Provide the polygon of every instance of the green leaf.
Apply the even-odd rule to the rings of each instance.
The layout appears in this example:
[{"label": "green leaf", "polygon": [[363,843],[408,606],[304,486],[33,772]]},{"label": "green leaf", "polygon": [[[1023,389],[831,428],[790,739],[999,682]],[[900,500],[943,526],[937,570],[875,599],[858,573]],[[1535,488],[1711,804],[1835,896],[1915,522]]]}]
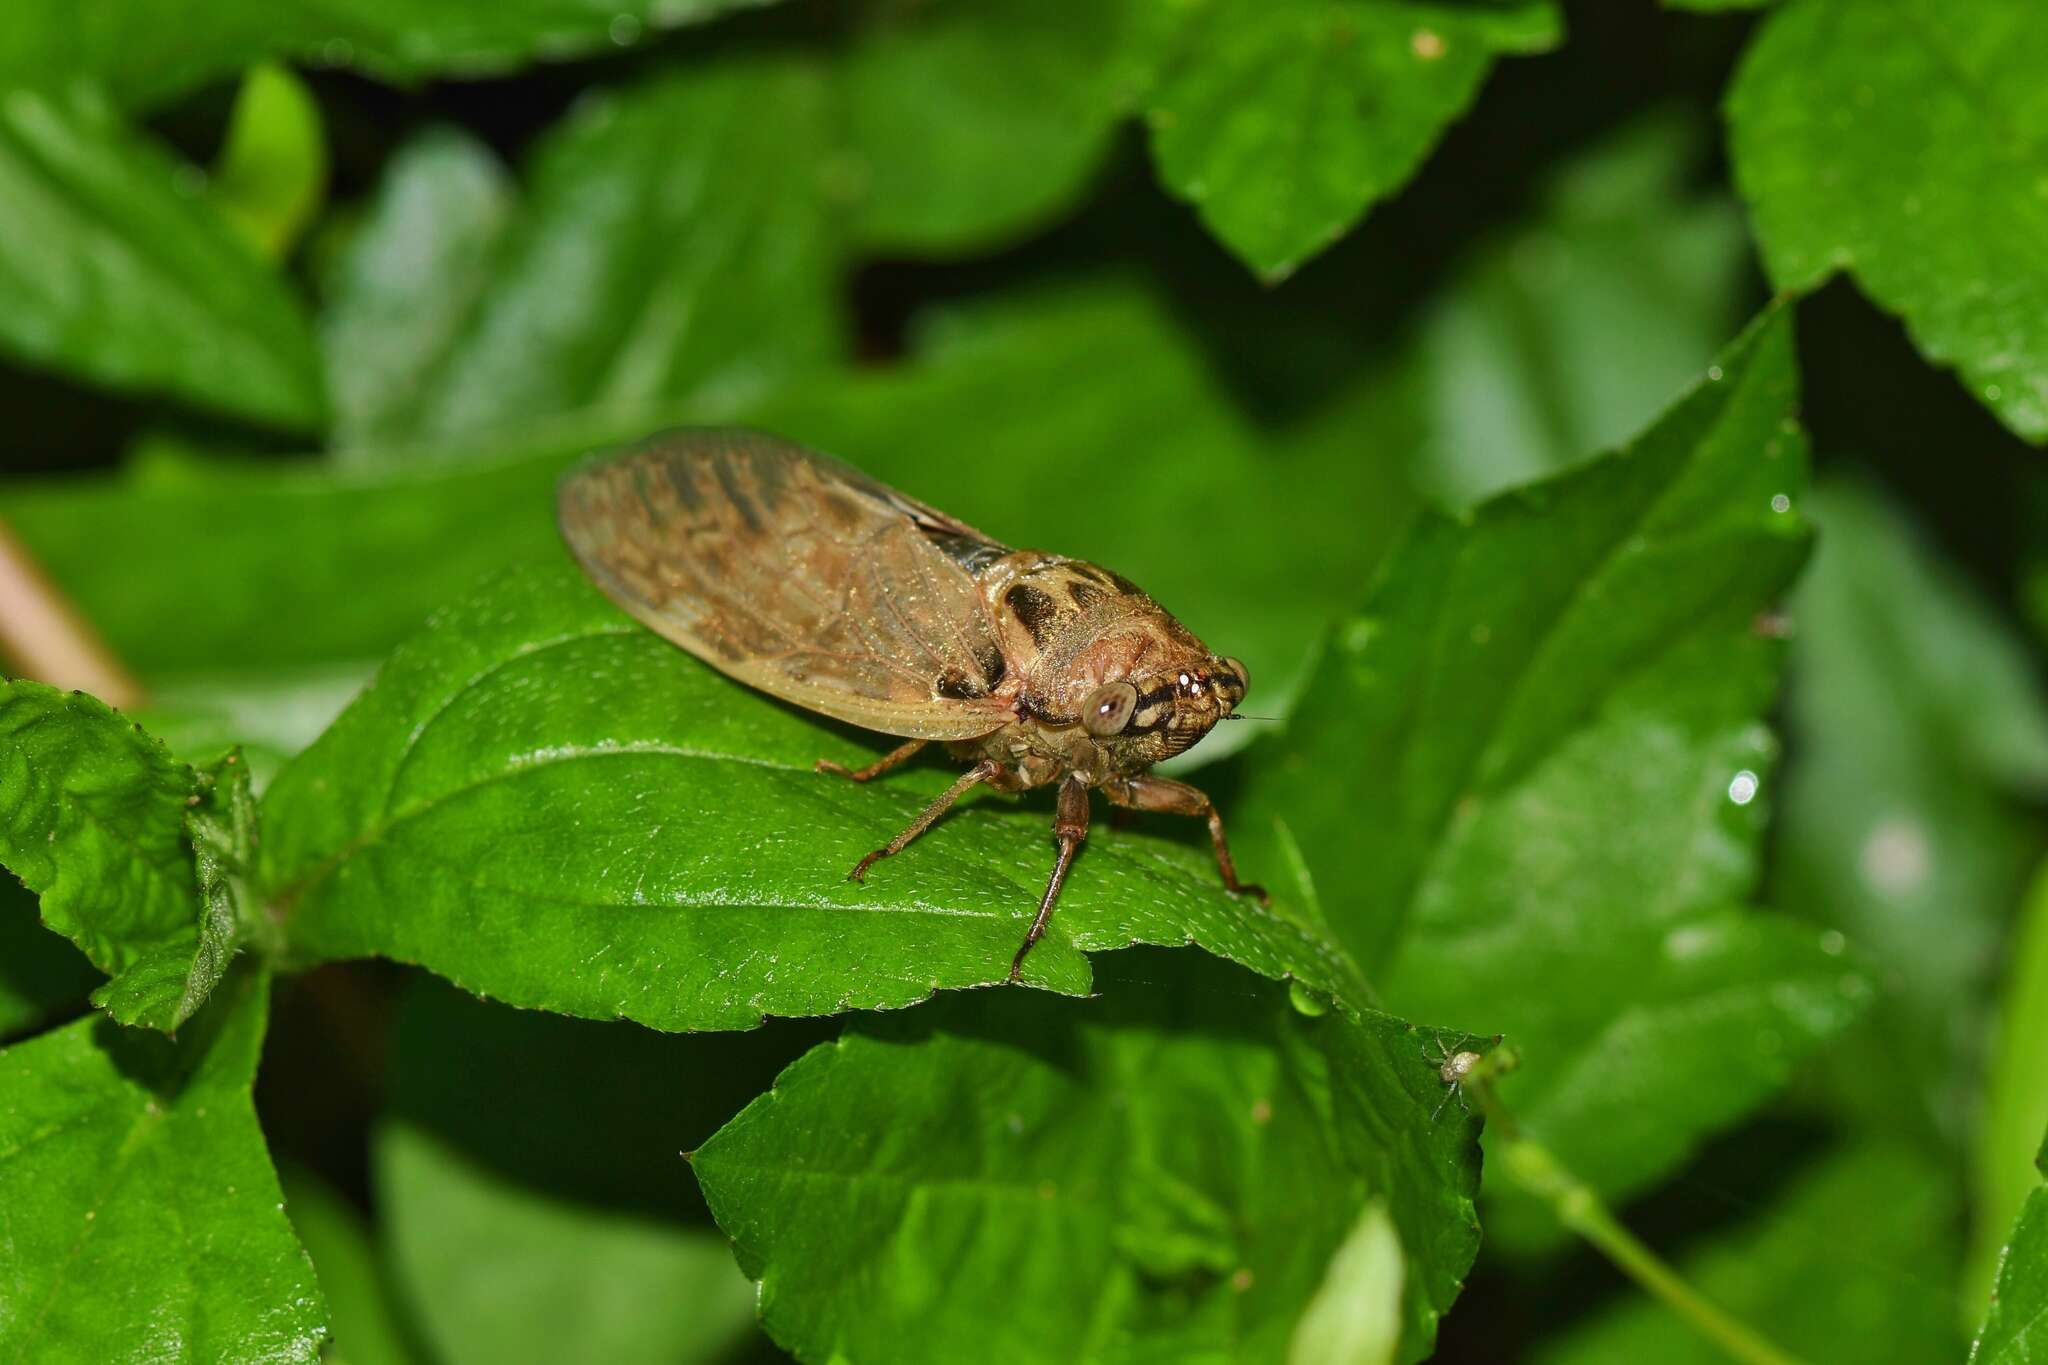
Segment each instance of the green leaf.
[{"label": "green leaf", "polygon": [[309,330],[284,285],[198,194],[204,178],[125,126],[103,99],[82,90],[53,95],[15,88],[0,95],[0,201],[8,205],[0,240],[0,347],[26,363],[61,370],[109,387],[174,397],[197,406],[281,428],[304,430],[318,425],[324,404]]},{"label": "green leaf", "polygon": [[2036,1365],[2048,1356],[2048,1246],[2048,1189],[2036,1189],[2019,1215],[1999,1271],[1999,1284],[1991,1296],[1991,1313],[1970,1354],[1971,1365]]},{"label": "green leaf", "polygon": [[1903,513],[1871,487],[1846,483],[1823,486],[1811,500],[1821,546],[1791,605],[1791,666],[1786,725],[1799,760],[1787,771],[1778,837],[1774,897],[1847,937],[1871,958],[1883,991],[1866,1060],[1829,1069],[1829,1086],[1863,1112],[1908,1125],[1937,1141],[1957,1144],[1972,1119],[1991,964],[2038,847],[2038,830],[2015,798],[2048,790],[2048,714],[2026,646]]},{"label": "green leaf", "polygon": [[360,1214],[334,1189],[305,1168],[287,1164],[278,1171],[291,1223],[313,1264],[330,1322],[330,1341],[321,1359],[329,1365],[415,1365],[419,1358],[406,1343],[404,1332],[396,1317],[382,1267]]},{"label": "green leaf", "polygon": [[[846,737],[726,680],[631,621],[564,565],[510,576],[436,616],[326,735],[275,779],[264,800],[263,886],[300,962],[376,954],[428,967],[470,990],[520,1005],[676,1029],[749,1028],[767,1014],[794,1016],[913,1004],[939,989],[1002,982],[1051,866],[1046,811],[979,801],[857,885],[844,871],[907,823],[952,774],[930,767],[863,789],[811,769],[816,758],[866,761]],[[1073,873],[1050,931],[1028,963],[1031,980],[1069,993],[1088,990],[1087,950],[1194,941],[1270,976],[1292,974],[1330,993],[1352,995],[1350,963],[1311,925],[1272,914],[1223,892],[1207,852],[1151,835],[1122,833],[1095,842]]]},{"label": "green leaf", "polygon": [[833,70],[844,109],[845,160],[835,171],[854,207],[850,226],[862,245],[878,253],[950,254],[984,250],[1041,223],[1072,204],[1102,161],[1130,97],[1133,73],[1122,58],[1134,45],[1133,5],[1092,0],[987,0],[971,5],[878,0],[866,6]]},{"label": "green leaf", "polygon": [[1771,277],[1781,289],[1806,290],[1845,270],[1879,306],[1902,316],[1919,349],[1932,362],[1958,370],[1964,383],[2014,431],[2037,444],[2048,440],[2048,262],[2039,245],[2048,238],[2048,105],[2039,100],[2040,73],[2048,64],[2048,32],[2031,0],[1800,0],[1773,13],[1748,48],[1728,100],[1733,166]]},{"label": "green leaf", "polygon": [[598,1365],[691,1365],[717,1359],[749,1330],[753,1316],[753,1288],[735,1269],[729,1244],[717,1234],[559,1201],[476,1165],[430,1135],[400,1123],[384,1126],[375,1137],[377,1194],[393,1265],[400,1274],[437,1359],[448,1365],[481,1365],[519,1359]]},{"label": "green leaf", "polygon": [[1259,5],[1200,0],[1175,17],[1145,108],[1160,177],[1173,192],[1191,202],[1210,231],[1266,281],[1280,281],[1354,225],[1373,202],[1391,193],[1414,173],[1449,123],[1466,110],[1497,55],[1541,51],[1559,41],[1562,23],[1554,6],[1539,0],[1497,5],[1454,5],[1392,0],[1267,0]]},{"label": "green leaf", "polygon": [[[154,739],[94,698],[28,682],[0,682],[0,860],[40,897],[44,922],[76,943],[111,979],[94,998],[121,1022],[174,1030],[194,1013],[223,974],[237,937],[236,914],[221,862],[218,836],[251,814],[230,783],[226,801],[199,804],[210,787]],[[206,831],[208,850],[197,858],[187,831]]]},{"label": "green leaf", "polygon": [[9,878],[0,878],[0,1043],[32,1032],[67,1010],[75,1012],[84,1008],[89,994],[103,978],[70,942],[39,924],[35,897]]},{"label": "green leaf", "polygon": [[1397,1359],[1400,1342],[1400,1303],[1404,1270],[1399,1233],[1384,1204],[1370,1201],[1334,1254],[1322,1283],[1305,1309],[1293,1335],[1287,1357],[1289,1365],[1387,1365]]},{"label": "green leaf", "polygon": [[1501,1090],[1532,1131],[1587,1183],[1607,1193],[1635,1190],[1670,1169],[1702,1134],[1746,1111],[1854,1014],[1868,987],[1804,925],[1735,909],[1752,891],[1773,745],[1760,721],[1777,679],[1777,643],[1755,627],[1804,559],[1807,533],[1791,505],[1804,481],[1788,313],[1776,309],[1726,352],[1704,382],[1623,451],[1488,503],[1463,518],[1426,517],[1392,554],[1362,610],[1341,623],[1282,735],[1249,755],[1235,825],[1241,864],[1258,868],[1285,902],[1321,912],[1393,1010],[1512,1036],[1528,1062]]},{"label": "green leaf", "polygon": [[318,211],[326,189],[327,159],[319,107],[307,87],[287,69],[266,62],[251,69],[238,93],[221,156],[208,190],[216,208],[262,256],[273,261],[284,259]]},{"label": "green leaf", "polygon": [[0,1207],[5,1209],[9,1255],[0,1278],[0,1357],[49,1365],[95,1365],[111,1360],[312,1362],[324,1335],[324,1311],[308,1260],[293,1235],[249,1096],[264,1034],[267,988],[261,976],[244,972],[229,981],[177,1042],[89,1017],[0,1053]]},{"label": "green leaf", "polygon": [[[1303,1017],[1277,987],[1195,954],[1151,953],[1104,960],[1102,997],[1078,1003],[1007,990],[955,998],[812,1050],[692,1157],[695,1170],[747,1273],[760,1281],[761,1318],[772,1337],[801,1358],[1036,1361],[1285,1360],[1297,1321],[1369,1200],[1384,1203],[1410,1268],[1400,1305],[1401,1360],[1421,1359],[1475,1249],[1473,1123],[1432,1119],[1445,1094],[1421,1033],[1383,1015]],[[991,1332],[1027,1312],[1029,1331]]]},{"label": "green leaf", "polygon": [[495,252],[517,209],[516,189],[493,151],[472,136],[453,127],[437,125],[404,144],[390,159],[364,220],[337,260],[320,324],[322,349],[335,409],[334,442],[345,458],[359,454],[366,443],[403,437],[436,359],[452,348],[465,321],[490,284]]},{"label": "green leaf", "polygon": [[[821,366],[839,353],[836,253],[818,183],[827,105],[822,74],[798,61],[734,59],[688,67],[620,93],[592,92],[537,150],[523,209],[508,228],[467,313],[436,355],[421,356],[408,412],[380,395],[384,436],[442,437],[575,410],[636,412],[665,401],[698,419],[726,414],[790,377]],[[342,312],[362,306],[344,298]]]},{"label": "green leaf", "polygon": [[2044,1357],[2044,1324],[2048,1324],[2048,1190],[2035,1190],[2014,1226],[1991,1302],[1991,1310],[1970,1357],[1974,1365],[2033,1365]]},{"label": "green leaf", "polygon": [[[555,435],[527,445],[528,458],[475,467],[366,476],[305,465],[226,467],[172,479],[98,475],[13,486],[7,505],[14,530],[120,656],[146,677],[259,671],[375,659],[393,647],[433,609],[489,572],[553,551],[552,488],[580,442]],[[623,440],[643,424],[605,430],[603,440]],[[193,555],[194,527],[206,527],[206,554]]]},{"label": "green leaf", "polygon": [[[1959,1358],[1951,1277],[1957,1213],[1946,1172],[1922,1151],[1890,1141],[1869,1140],[1843,1146],[1783,1172],[1757,1160],[1759,1153],[1776,1155],[1767,1143],[1753,1142],[1729,1167],[1743,1178],[1738,1191],[1761,1190],[1755,1201],[1740,1199],[1744,1215],[1695,1238],[1677,1252],[1677,1267],[1688,1283],[1742,1322],[1761,1331],[1799,1359],[1881,1365],[1916,1365]],[[1654,1361],[1661,1365],[1724,1365],[1730,1357],[1665,1307],[1640,1293],[1629,1293],[1555,1334],[1533,1354],[1534,1365],[1605,1365],[1628,1361]],[[1725,1194],[1717,1206],[1737,1207],[1737,1197]]]},{"label": "green leaf", "polygon": [[[2035,1365],[2048,1357],[2048,1187],[2036,1187],[2012,1227],[1990,1303],[1990,1309],[1970,1355],[1971,1365]],[[2048,1176],[2048,1145],[2044,1145],[2036,1168]]]},{"label": "green leaf", "polygon": [[1686,174],[1701,159],[1709,127],[1667,111],[1637,120],[1568,161],[1543,184],[1527,221],[1489,239],[1462,261],[1425,306],[1416,338],[1429,389],[1430,429],[1418,456],[1417,477],[1427,493],[1463,506],[1618,445],[1654,418],[1665,397],[1694,381],[1741,322],[1751,287],[1749,246],[1736,204],[1723,194],[1701,194]]},{"label": "green leaf", "polygon": [[1966,1296],[1974,1303],[1992,1292],[2007,1229],[2040,1187],[2040,1134],[2048,1130],[2048,1089],[2040,1081],[2048,1072],[2048,871],[2039,871],[2020,909],[2005,950],[2005,978],[1996,1041],[1977,1130],[1973,1163],[1972,1238],[1964,1280]]},{"label": "green leaf", "polygon": [[131,106],[154,105],[267,57],[286,57],[333,66],[351,66],[394,82],[415,83],[432,76],[472,78],[501,74],[543,59],[558,61],[632,45],[647,35],[695,23],[767,0],[620,0],[598,7],[572,0],[524,0],[513,6],[490,0],[327,0],[316,6],[273,6],[250,0],[159,0],[146,6],[65,3],[61,0],[11,0],[8,25],[0,28],[0,86],[87,78],[103,84]]}]

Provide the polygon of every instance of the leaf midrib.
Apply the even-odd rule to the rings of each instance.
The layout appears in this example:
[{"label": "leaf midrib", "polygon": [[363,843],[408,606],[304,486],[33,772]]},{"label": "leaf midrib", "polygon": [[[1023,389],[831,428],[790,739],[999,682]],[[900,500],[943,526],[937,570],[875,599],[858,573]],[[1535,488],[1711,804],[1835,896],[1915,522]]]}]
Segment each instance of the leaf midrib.
[{"label": "leaf midrib", "polygon": [[764,759],[678,745],[638,742],[628,745],[571,750],[501,768],[469,782],[442,791],[395,812],[389,810],[343,846],[316,864],[307,874],[268,891],[265,898],[270,914],[279,919],[287,918],[302,901],[355,856],[378,843],[393,830],[433,812],[443,804],[525,774],[562,764],[603,757],[661,755],[754,767],[795,774],[806,771],[796,766]]},{"label": "leaf midrib", "polygon": [[[153,1131],[162,1127],[171,1117],[172,1109],[162,1106],[153,1107],[145,1103],[136,1108],[133,1121],[118,1150],[108,1164],[105,1175],[87,1206],[69,1251],[54,1275],[33,1320],[26,1325],[27,1338],[32,1341],[39,1336],[71,1270],[100,1224],[97,1215],[117,1187],[127,1179],[139,1148]],[[119,1104],[128,1097],[115,1095],[108,1104]],[[175,1200],[163,1205],[176,1216]],[[99,1105],[91,1111],[95,1115],[108,1105]]]}]

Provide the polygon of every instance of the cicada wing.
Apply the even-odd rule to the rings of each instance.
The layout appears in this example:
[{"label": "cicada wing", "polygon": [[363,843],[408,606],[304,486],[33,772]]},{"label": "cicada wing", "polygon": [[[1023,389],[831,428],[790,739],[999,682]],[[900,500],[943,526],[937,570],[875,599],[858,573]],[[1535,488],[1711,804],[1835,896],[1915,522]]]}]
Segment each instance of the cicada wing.
[{"label": "cicada wing", "polygon": [[582,567],[609,596],[650,627],[723,672],[797,705],[886,734],[934,740],[967,739],[991,733],[1009,719],[1008,705],[989,696],[1006,668],[993,623],[974,582],[977,570],[1008,552],[1006,547],[837,461],[777,438],[745,431],[685,430],[660,436],[633,451],[580,466],[565,477],[557,494],[560,530]]}]

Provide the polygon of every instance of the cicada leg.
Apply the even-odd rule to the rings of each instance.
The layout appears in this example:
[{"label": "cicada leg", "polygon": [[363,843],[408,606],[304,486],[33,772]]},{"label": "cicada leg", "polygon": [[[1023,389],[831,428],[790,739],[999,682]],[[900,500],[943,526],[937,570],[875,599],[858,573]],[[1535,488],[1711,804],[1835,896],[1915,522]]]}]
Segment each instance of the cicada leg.
[{"label": "cicada leg", "polygon": [[1058,848],[1055,865],[1035,918],[1024,941],[1013,958],[1008,977],[1010,983],[1019,982],[1023,960],[1045,932],[1077,850],[1087,834],[1089,822],[1089,789],[1084,779],[1070,773],[1059,788],[1053,832]]},{"label": "cicada leg", "polygon": [[1240,882],[1230,853],[1222,819],[1207,795],[1191,785],[1147,773],[1107,783],[1104,792],[1113,803],[1139,810],[1186,815],[1206,819],[1215,857],[1224,883],[1229,892],[1256,896],[1262,903],[1271,899],[1261,886]]},{"label": "cicada leg", "polygon": [[921,750],[929,741],[912,739],[869,764],[855,770],[827,759],[818,759],[814,765],[814,771],[839,775],[858,783],[864,783],[897,767]]},{"label": "cicada leg", "polygon": [[[864,856],[848,874],[850,880],[861,881],[868,868],[876,861],[899,852],[934,823],[963,795],[973,787],[994,777],[998,771],[998,764],[986,759],[969,770],[935,799],[905,828],[885,846]],[[895,758],[904,751],[884,757],[883,763]]]}]

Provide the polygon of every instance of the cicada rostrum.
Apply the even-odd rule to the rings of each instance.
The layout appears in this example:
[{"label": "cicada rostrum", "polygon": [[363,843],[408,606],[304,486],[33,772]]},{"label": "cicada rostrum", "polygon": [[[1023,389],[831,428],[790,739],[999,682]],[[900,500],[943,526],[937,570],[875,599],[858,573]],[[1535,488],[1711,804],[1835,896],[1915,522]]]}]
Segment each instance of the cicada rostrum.
[{"label": "cicada rostrum", "polygon": [[1132,582],[1099,566],[1055,554],[1011,548],[830,458],[765,434],[693,429],[672,433],[570,472],[558,492],[560,530],[583,568],[611,598],[655,631],[726,674],[790,703],[906,741],[868,766],[853,770],[821,760],[818,769],[866,783],[935,741],[972,766],[887,844],[862,858],[849,875],[859,881],[875,861],[899,852],[977,784],[1012,793],[1056,783],[1056,859],[1035,918],[1009,969],[1012,982],[1047,924],[1089,823],[1089,790],[1097,787],[1117,806],[1205,818],[1224,884],[1233,892],[1265,895],[1237,878],[1219,814],[1202,791],[1148,770],[1193,745],[1241,702],[1249,683],[1244,664],[1215,654]]}]

